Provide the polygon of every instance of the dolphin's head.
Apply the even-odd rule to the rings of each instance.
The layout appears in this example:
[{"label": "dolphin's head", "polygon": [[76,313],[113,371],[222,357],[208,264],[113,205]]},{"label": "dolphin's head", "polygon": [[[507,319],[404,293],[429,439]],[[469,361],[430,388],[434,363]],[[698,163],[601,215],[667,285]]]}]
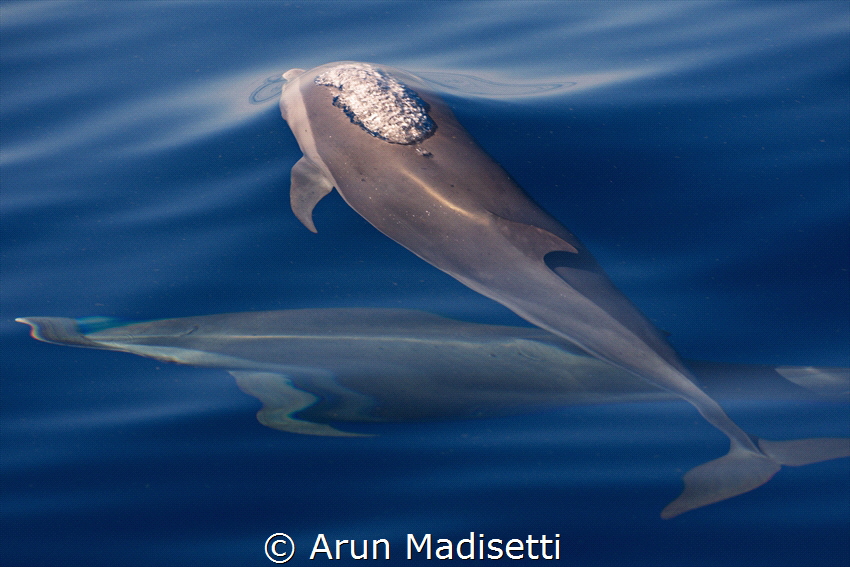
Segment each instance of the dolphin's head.
[{"label": "dolphin's head", "polygon": [[305,69],[293,68],[282,74],[282,77],[284,81],[281,92],[280,105],[280,109],[284,120],[287,120],[287,109],[286,100],[288,99],[287,92],[291,92],[297,89],[297,78],[305,73]]},{"label": "dolphin's head", "polygon": [[428,104],[402,80],[401,74],[372,64],[351,62],[335,65],[316,75],[314,83],[329,89],[333,95],[333,105],[345,113],[351,121],[376,138],[392,143],[405,145],[417,143],[430,136],[436,127],[428,113]]},{"label": "dolphin's head", "polygon": [[388,143],[404,145],[417,144],[432,135],[437,127],[429,114],[430,107],[415,89],[421,88],[420,81],[415,77],[395,68],[361,62],[344,61],[327,64],[310,70],[293,69],[283,74],[285,82],[281,97],[281,114],[289,122],[302,104],[318,104],[327,105],[329,110],[342,113],[353,123],[372,136]]}]

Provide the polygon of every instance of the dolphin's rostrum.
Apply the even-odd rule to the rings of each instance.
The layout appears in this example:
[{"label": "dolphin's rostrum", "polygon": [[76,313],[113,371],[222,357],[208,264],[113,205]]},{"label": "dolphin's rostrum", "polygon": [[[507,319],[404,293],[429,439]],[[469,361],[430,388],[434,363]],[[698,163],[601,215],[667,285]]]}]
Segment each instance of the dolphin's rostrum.
[{"label": "dolphin's rostrum", "polygon": [[[765,441],[751,436],[735,424],[717,403],[694,383],[692,376],[663,336],[613,284],[581,242],[564,226],[534,203],[503,169],[477,145],[438,96],[421,80],[403,71],[382,65],[339,61],[308,70],[294,69],[285,73],[280,108],[304,155],[292,169],[290,200],[296,217],[313,232],[312,210],[317,202],[334,188],[353,209],[384,234],[474,290],[501,303],[531,323],[567,339],[589,353],[684,398],[730,439],[730,453],[693,469],[684,476],[684,492],[661,513],[666,518],[749,491],[768,481],[785,464],[817,461],[834,452],[834,440]],[[384,131],[383,123],[397,125]]]}]

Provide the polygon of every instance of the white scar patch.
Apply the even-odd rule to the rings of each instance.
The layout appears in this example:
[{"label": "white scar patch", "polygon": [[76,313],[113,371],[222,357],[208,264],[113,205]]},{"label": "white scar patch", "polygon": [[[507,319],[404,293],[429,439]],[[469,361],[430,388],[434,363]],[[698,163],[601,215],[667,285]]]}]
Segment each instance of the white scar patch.
[{"label": "white scar patch", "polygon": [[399,144],[412,144],[422,141],[433,133],[436,127],[427,112],[428,106],[412,89],[384,71],[367,64],[345,64],[333,68],[315,77],[315,84],[326,86],[339,92],[334,96],[333,104],[343,110],[353,124],[357,124],[372,135],[388,142]]}]

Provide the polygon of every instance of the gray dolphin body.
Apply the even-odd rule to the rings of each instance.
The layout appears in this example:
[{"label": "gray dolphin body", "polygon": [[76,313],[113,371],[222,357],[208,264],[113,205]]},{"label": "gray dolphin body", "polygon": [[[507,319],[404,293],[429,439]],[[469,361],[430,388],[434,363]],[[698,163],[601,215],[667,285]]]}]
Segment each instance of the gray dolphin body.
[{"label": "gray dolphin body", "polygon": [[334,187],[351,207],[384,234],[474,290],[501,303],[531,323],[567,339],[589,353],[684,398],[731,440],[729,454],[687,472],[683,494],[663,511],[664,518],[751,490],[769,480],[782,464],[806,455],[815,459],[821,450],[818,439],[782,443],[756,439],[738,427],[715,401],[696,386],[692,376],[663,336],[611,282],[593,257],[572,233],[534,203],[503,169],[476,144],[437,95],[415,76],[390,67],[358,62],[336,62],[308,70],[294,69],[285,73],[280,108],[304,155],[291,170],[291,202],[294,213],[312,232],[316,230],[311,217],[315,204]]},{"label": "gray dolphin body", "polygon": [[[256,418],[265,426],[292,433],[333,436],[357,436],[330,423],[402,422],[439,419],[464,419],[516,414],[547,407],[679,399],[671,393],[635,378],[631,373],[587,355],[563,339],[540,329],[484,325],[452,320],[423,312],[398,309],[310,309],[223,314],[125,324],[107,320],[93,326],[91,321],[49,317],[33,317],[17,319],[31,326],[33,338],[58,344],[121,351],[172,362],[228,370],[241,389],[264,403]],[[701,383],[722,397],[769,399],[829,399],[845,397],[850,389],[850,368],[774,367],[695,363]],[[818,457],[788,464],[802,464],[850,455],[850,439],[821,440]]]},{"label": "gray dolphin body", "polygon": [[[581,352],[566,341],[541,329],[485,325],[453,320],[420,311],[397,309],[335,308],[222,314],[125,324],[107,320],[93,326],[85,320],[50,317],[30,317],[17,320],[31,326],[33,338],[57,344],[126,352],[166,361],[227,370],[235,375],[241,388],[265,402],[258,420],[271,427],[295,433],[323,435],[346,435],[326,422],[390,422],[487,417],[511,414],[542,407],[668,399],[674,396],[648,383],[634,379],[631,374]],[[791,388],[795,397],[807,392],[774,375],[772,383]],[[744,380],[725,380],[752,393],[750,372]],[[822,377],[804,386],[822,392],[829,382]]]}]

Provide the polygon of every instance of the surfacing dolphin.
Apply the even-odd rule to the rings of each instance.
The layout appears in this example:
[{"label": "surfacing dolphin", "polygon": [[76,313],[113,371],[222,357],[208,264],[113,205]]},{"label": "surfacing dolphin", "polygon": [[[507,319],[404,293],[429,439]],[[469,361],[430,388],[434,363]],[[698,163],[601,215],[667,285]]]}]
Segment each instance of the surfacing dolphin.
[{"label": "surfacing dolphin", "polygon": [[[127,352],[166,361],[227,370],[235,377],[240,388],[264,403],[256,418],[265,426],[293,433],[332,436],[360,435],[339,429],[330,423],[391,422],[488,417],[521,413],[545,407],[677,399],[675,395],[633,377],[631,373],[583,353],[561,338],[540,329],[485,325],[457,321],[418,311],[398,309],[363,309],[349,308],[236,313],[161,320],[133,324],[36,316],[17,320],[31,326],[33,338],[60,344]],[[774,367],[696,363],[700,382],[720,396],[765,399],[845,398],[850,388],[850,368]],[[850,455],[850,439],[820,440],[820,453],[810,459],[785,463],[798,465]]]},{"label": "surfacing dolphin", "polygon": [[572,233],[532,201],[503,168],[487,155],[459,124],[446,104],[419,78],[393,67],[359,62],[334,62],[309,70],[295,69],[285,72],[280,107],[304,155],[292,168],[290,197],[294,214],[309,230],[316,232],[311,213],[316,203],[334,188],[357,213],[390,238],[476,291],[508,307],[529,322],[569,340],[587,352],[684,398],[731,440],[729,454],[692,469],[684,476],[685,491],[661,513],[665,518],[754,489],[769,480],[783,464],[802,459],[818,460],[831,451],[832,443],[815,439],[779,442],[754,438],[734,423],[713,399],[696,386],[692,376],[665,338],[612,283],[590,253]]}]

